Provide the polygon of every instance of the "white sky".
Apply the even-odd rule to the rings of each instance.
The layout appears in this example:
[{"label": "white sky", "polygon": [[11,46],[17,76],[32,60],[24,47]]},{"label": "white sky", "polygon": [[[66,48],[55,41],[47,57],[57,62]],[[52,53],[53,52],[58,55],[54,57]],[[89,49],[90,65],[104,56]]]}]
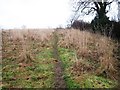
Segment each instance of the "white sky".
[{"label": "white sky", "polygon": [[[13,28],[22,28],[20,27],[24,25],[27,26],[29,28],[52,28],[60,26],[58,25],[63,25],[63,26],[67,24],[67,22],[71,15],[71,10],[69,0],[0,0],[0,27],[3,28],[8,28],[6,29]],[[92,19],[90,16],[84,17],[85,21]],[[112,13],[114,13],[113,11]]]},{"label": "white sky", "polygon": [[69,0],[0,0],[0,26],[1,26],[5,28],[18,28],[22,26],[23,25],[25,25],[30,28],[44,28],[57,27],[57,26],[66,24],[66,22],[70,16],[70,11],[71,11],[69,7],[70,7],[69,3]]}]

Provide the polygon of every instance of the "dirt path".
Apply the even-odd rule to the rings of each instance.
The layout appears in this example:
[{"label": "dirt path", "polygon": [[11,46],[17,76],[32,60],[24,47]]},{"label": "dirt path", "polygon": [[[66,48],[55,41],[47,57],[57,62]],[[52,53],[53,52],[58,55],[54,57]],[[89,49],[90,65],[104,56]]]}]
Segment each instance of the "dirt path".
[{"label": "dirt path", "polygon": [[53,39],[54,37],[53,41],[54,39],[53,47],[53,53],[55,60],[55,67],[54,68],[55,76],[54,80],[55,78],[55,88],[66,88],[65,79],[64,81],[63,72],[62,63],[60,59],[57,46],[59,45],[57,45],[58,41],[58,38],[55,30],[54,35]]}]

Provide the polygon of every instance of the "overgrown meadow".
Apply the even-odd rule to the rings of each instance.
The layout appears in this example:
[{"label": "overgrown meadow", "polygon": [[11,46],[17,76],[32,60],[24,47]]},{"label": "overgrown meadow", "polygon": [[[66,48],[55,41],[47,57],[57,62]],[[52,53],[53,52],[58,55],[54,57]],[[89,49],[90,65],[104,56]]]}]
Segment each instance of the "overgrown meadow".
[{"label": "overgrown meadow", "polygon": [[[115,88],[118,84],[118,74],[117,63],[118,65],[117,59],[113,52],[117,50],[117,43],[109,38],[105,36],[102,36],[98,34],[94,34],[86,31],[82,31],[74,29],[56,29],[58,30],[50,29],[45,29],[41,30],[37,29],[32,30],[30,29],[25,29],[21,30],[2,30],[2,80],[1,87],[4,88],[57,88],[56,83],[57,79],[56,78],[58,74],[55,73],[62,73],[59,77],[62,77],[61,83],[64,82],[65,86],[64,88]],[[60,72],[57,71],[60,71],[54,68],[58,67],[62,68]],[[55,58],[55,56],[60,58],[59,59]],[[55,49],[57,54],[54,53]],[[60,65],[55,63],[59,63],[60,60]],[[63,88],[62,86],[61,84],[61,88]]]}]

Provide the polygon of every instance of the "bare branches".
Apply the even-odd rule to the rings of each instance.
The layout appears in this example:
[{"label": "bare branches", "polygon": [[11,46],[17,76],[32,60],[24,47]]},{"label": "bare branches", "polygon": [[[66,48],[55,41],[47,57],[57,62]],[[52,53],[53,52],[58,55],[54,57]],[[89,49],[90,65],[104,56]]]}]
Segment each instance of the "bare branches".
[{"label": "bare branches", "polygon": [[77,2],[77,4],[75,5],[77,5],[75,9],[77,9],[73,12],[78,12],[85,4],[86,6],[86,2]]},{"label": "bare branches", "polygon": [[112,0],[111,2],[107,2],[106,5],[108,5],[112,3],[112,2],[116,0]]},{"label": "bare branches", "polygon": [[105,16],[107,12],[108,14],[109,10],[108,11],[107,7],[111,7],[111,4],[115,1],[119,1],[117,0],[73,0],[74,4],[73,7],[74,5],[74,11],[73,12],[75,13],[75,17],[76,19],[80,17],[79,16],[87,15],[91,14],[95,13],[93,14],[97,13],[98,17],[100,17],[100,18],[104,16],[104,14]]},{"label": "bare branches", "polygon": [[84,5],[84,6],[81,11],[82,13],[83,11],[83,10],[87,8],[92,8],[87,6],[89,6],[90,2],[86,2]]},{"label": "bare branches", "polygon": [[99,9],[99,7],[97,2],[94,2],[95,6],[97,9],[98,11]]},{"label": "bare branches", "polygon": [[88,2],[90,1],[86,2],[83,2],[79,1],[76,3],[76,7],[74,11],[75,13],[75,14],[80,11],[81,14],[83,14],[87,15],[91,13],[92,11],[96,11],[97,9],[92,5],[94,5],[93,2]]},{"label": "bare branches", "polygon": [[84,5],[84,2],[79,3],[78,1],[78,6],[76,10],[74,11],[77,12],[80,10],[80,9],[83,3]]}]

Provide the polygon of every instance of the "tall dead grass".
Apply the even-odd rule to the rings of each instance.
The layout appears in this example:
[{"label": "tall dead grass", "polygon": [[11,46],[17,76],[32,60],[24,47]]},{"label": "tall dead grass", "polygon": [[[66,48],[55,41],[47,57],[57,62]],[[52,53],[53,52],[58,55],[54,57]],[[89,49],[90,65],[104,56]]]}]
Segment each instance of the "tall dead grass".
[{"label": "tall dead grass", "polygon": [[25,30],[6,30],[2,32],[3,42],[3,59],[7,58],[12,59],[14,59],[17,63],[21,63],[28,64],[32,62],[34,62],[35,58],[35,53],[40,51],[41,48],[46,46],[47,44],[48,46],[48,41],[50,41],[50,38],[53,30],[31,30],[27,29]]},{"label": "tall dead grass", "polygon": [[[98,75],[102,74],[106,74],[108,78],[109,77],[113,79],[114,79],[118,78],[116,76],[117,69],[116,71],[116,63],[117,65],[116,60],[117,62],[116,57],[113,57],[114,54],[113,51],[114,50],[116,49],[115,44],[111,39],[104,36],[102,36],[98,34],[96,34],[90,33],[86,31],[81,31],[72,29],[68,30],[64,30],[66,31],[62,30],[58,31],[59,37],[60,41],[59,39],[59,44],[57,44],[61,47],[69,48],[73,50],[74,50],[77,55],[77,62],[75,59],[75,62],[77,66],[74,67],[78,67],[82,68],[84,67],[79,67],[84,65],[80,65],[82,61],[86,66],[86,68],[91,67],[92,67],[93,73],[97,74]],[[90,64],[88,65],[84,63],[86,62],[90,62]]]},{"label": "tall dead grass", "polygon": [[[116,49],[116,45],[111,39],[104,36],[93,34],[86,31],[81,31],[73,29],[69,29],[67,30],[58,30],[58,38],[59,40],[58,45],[61,47],[69,48],[73,50],[76,53],[75,58],[75,63],[73,67],[77,67],[80,71],[82,67],[87,68],[81,71],[85,72],[89,72],[89,71],[99,75],[102,74],[106,73],[107,76],[111,78],[116,79],[116,65],[116,57],[113,57],[114,53],[112,51]],[[40,52],[42,48],[50,47],[53,45],[50,45],[53,37],[53,35],[52,37],[54,30],[31,30],[28,29],[24,30],[10,30],[2,31],[2,38],[3,45],[2,49],[3,59],[7,59],[6,58],[14,60],[14,63],[25,63],[25,64],[29,63],[34,62],[36,53]]]}]

